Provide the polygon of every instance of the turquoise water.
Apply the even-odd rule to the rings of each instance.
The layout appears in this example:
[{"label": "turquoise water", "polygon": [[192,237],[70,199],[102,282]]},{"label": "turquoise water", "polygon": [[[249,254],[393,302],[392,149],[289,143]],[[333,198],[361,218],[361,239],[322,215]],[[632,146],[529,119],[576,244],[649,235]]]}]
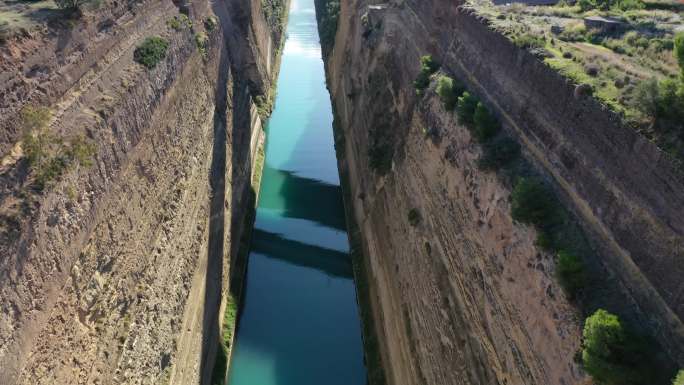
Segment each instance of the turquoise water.
[{"label": "turquoise water", "polygon": [[313,0],[292,0],[274,112],[268,125],[266,155],[258,208],[248,265],[244,296],[228,378],[229,385],[361,385],[366,383],[360,326],[355,296],[332,133],[332,114],[325,79],[316,25]]}]

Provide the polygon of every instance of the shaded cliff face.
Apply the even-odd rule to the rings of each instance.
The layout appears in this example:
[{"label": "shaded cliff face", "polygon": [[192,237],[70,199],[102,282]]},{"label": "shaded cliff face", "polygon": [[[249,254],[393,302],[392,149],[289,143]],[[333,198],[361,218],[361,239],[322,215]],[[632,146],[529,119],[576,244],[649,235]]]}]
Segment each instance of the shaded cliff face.
[{"label": "shaded cliff face", "polygon": [[[649,142],[619,125],[618,120],[588,97],[575,97],[574,87],[527,52],[519,49],[473,16],[458,8],[458,2],[403,0],[379,4],[363,0],[342,1],[335,42],[326,59],[328,81],[338,120],[337,143],[341,172],[346,175],[350,198],[345,203],[358,221],[380,348],[389,383],[548,384],[579,383],[584,377],[573,358],[580,346],[581,315],[569,304],[555,281],[553,258],[535,247],[533,231],[510,220],[509,190],[493,175],[475,167],[480,151],[468,132],[434,98],[434,90],[428,90],[424,99],[416,96],[414,86],[421,55],[432,54],[447,72],[461,80],[500,117],[505,130],[522,144],[525,157],[549,180],[597,247],[596,259],[608,273],[612,292],[596,294],[621,301],[610,305],[612,310],[629,312],[635,322],[652,331],[675,359],[681,351],[681,265],[676,262],[681,256],[683,194],[681,180],[671,163]],[[413,227],[408,217],[419,213],[422,219]],[[387,173],[375,172],[386,158]]]},{"label": "shaded cliff face", "polygon": [[[269,90],[276,62],[279,33],[269,26],[257,1],[194,2],[189,4],[152,0],[146,2],[105,4],[97,12],[86,14],[73,30],[36,34],[3,47],[2,76],[11,76],[12,84],[3,82],[2,159],[0,205],[3,214],[13,215],[12,228],[3,226],[0,261],[0,384],[205,383],[210,376],[219,335],[222,302],[232,262],[231,255],[239,238],[256,151],[262,137],[261,124],[251,97]],[[47,104],[54,114],[48,130],[58,137],[83,136],[95,148],[90,164],[71,167],[42,191],[37,191],[25,159],[15,143],[20,139],[18,112],[27,104]],[[150,71],[133,61],[133,51],[145,37],[159,35],[170,42],[166,57]],[[181,11],[187,12],[194,26],[175,29],[167,23]],[[29,77],[20,71],[39,67],[38,76]],[[202,33],[208,36],[204,50],[197,43]],[[206,21],[212,16],[219,21],[214,29]]]}]

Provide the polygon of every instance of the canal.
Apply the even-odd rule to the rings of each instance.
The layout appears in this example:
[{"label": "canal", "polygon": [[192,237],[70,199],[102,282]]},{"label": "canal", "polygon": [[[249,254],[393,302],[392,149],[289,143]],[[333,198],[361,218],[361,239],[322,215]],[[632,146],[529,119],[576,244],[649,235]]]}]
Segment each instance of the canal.
[{"label": "canal", "polygon": [[242,306],[228,374],[228,385],[364,385],[366,381],[360,323],[358,314],[333,142],[332,115],[319,42],[313,0],[292,0],[274,110],[267,127],[266,155],[258,207],[250,252]]}]

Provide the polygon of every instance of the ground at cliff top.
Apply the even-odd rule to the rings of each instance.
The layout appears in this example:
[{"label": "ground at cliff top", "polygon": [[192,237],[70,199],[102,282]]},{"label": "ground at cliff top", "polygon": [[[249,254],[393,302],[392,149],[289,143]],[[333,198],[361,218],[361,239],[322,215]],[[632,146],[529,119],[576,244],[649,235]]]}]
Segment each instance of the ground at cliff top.
[{"label": "ground at cliff top", "polygon": [[656,129],[651,132],[653,116],[646,116],[639,104],[639,84],[649,79],[676,79],[680,72],[673,50],[675,33],[684,30],[684,4],[671,0],[658,0],[636,1],[622,10],[618,4],[604,10],[579,5],[587,1],[581,0],[573,5],[563,2],[547,6],[536,6],[519,3],[508,3],[498,6],[488,0],[469,0],[466,6],[488,20],[493,28],[507,35],[518,46],[529,49],[552,67],[575,83],[590,85],[594,96],[609,108],[623,116],[626,121],[657,141],[660,147],[678,157],[684,153],[681,143],[684,132],[680,127],[669,137]]},{"label": "ground at cliff top", "polygon": [[16,34],[27,34],[36,29],[53,19],[62,15],[62,12],[57,6],[55,2],[51,0],[37,1],[27,1],[15,0],[13,1],[4,1],[0,3],[0,42]]}]

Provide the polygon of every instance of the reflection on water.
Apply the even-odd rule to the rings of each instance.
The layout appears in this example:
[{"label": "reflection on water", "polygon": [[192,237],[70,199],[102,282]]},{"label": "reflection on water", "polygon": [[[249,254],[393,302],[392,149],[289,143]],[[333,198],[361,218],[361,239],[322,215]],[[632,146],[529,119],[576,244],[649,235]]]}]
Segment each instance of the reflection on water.
[{"label": "reflection on water", "polygon": [[229,385],[361,385],[366,383],[360,327],[357,310],[332,135],[332,116],[328,93],[325,88],[323,67],[315,20],[313,0],[292,0],[287,30],[288,38],[284,49],[275,110],[268,127],[266,157],[256,222],[249,259],[243,304],[229,374]]}]

